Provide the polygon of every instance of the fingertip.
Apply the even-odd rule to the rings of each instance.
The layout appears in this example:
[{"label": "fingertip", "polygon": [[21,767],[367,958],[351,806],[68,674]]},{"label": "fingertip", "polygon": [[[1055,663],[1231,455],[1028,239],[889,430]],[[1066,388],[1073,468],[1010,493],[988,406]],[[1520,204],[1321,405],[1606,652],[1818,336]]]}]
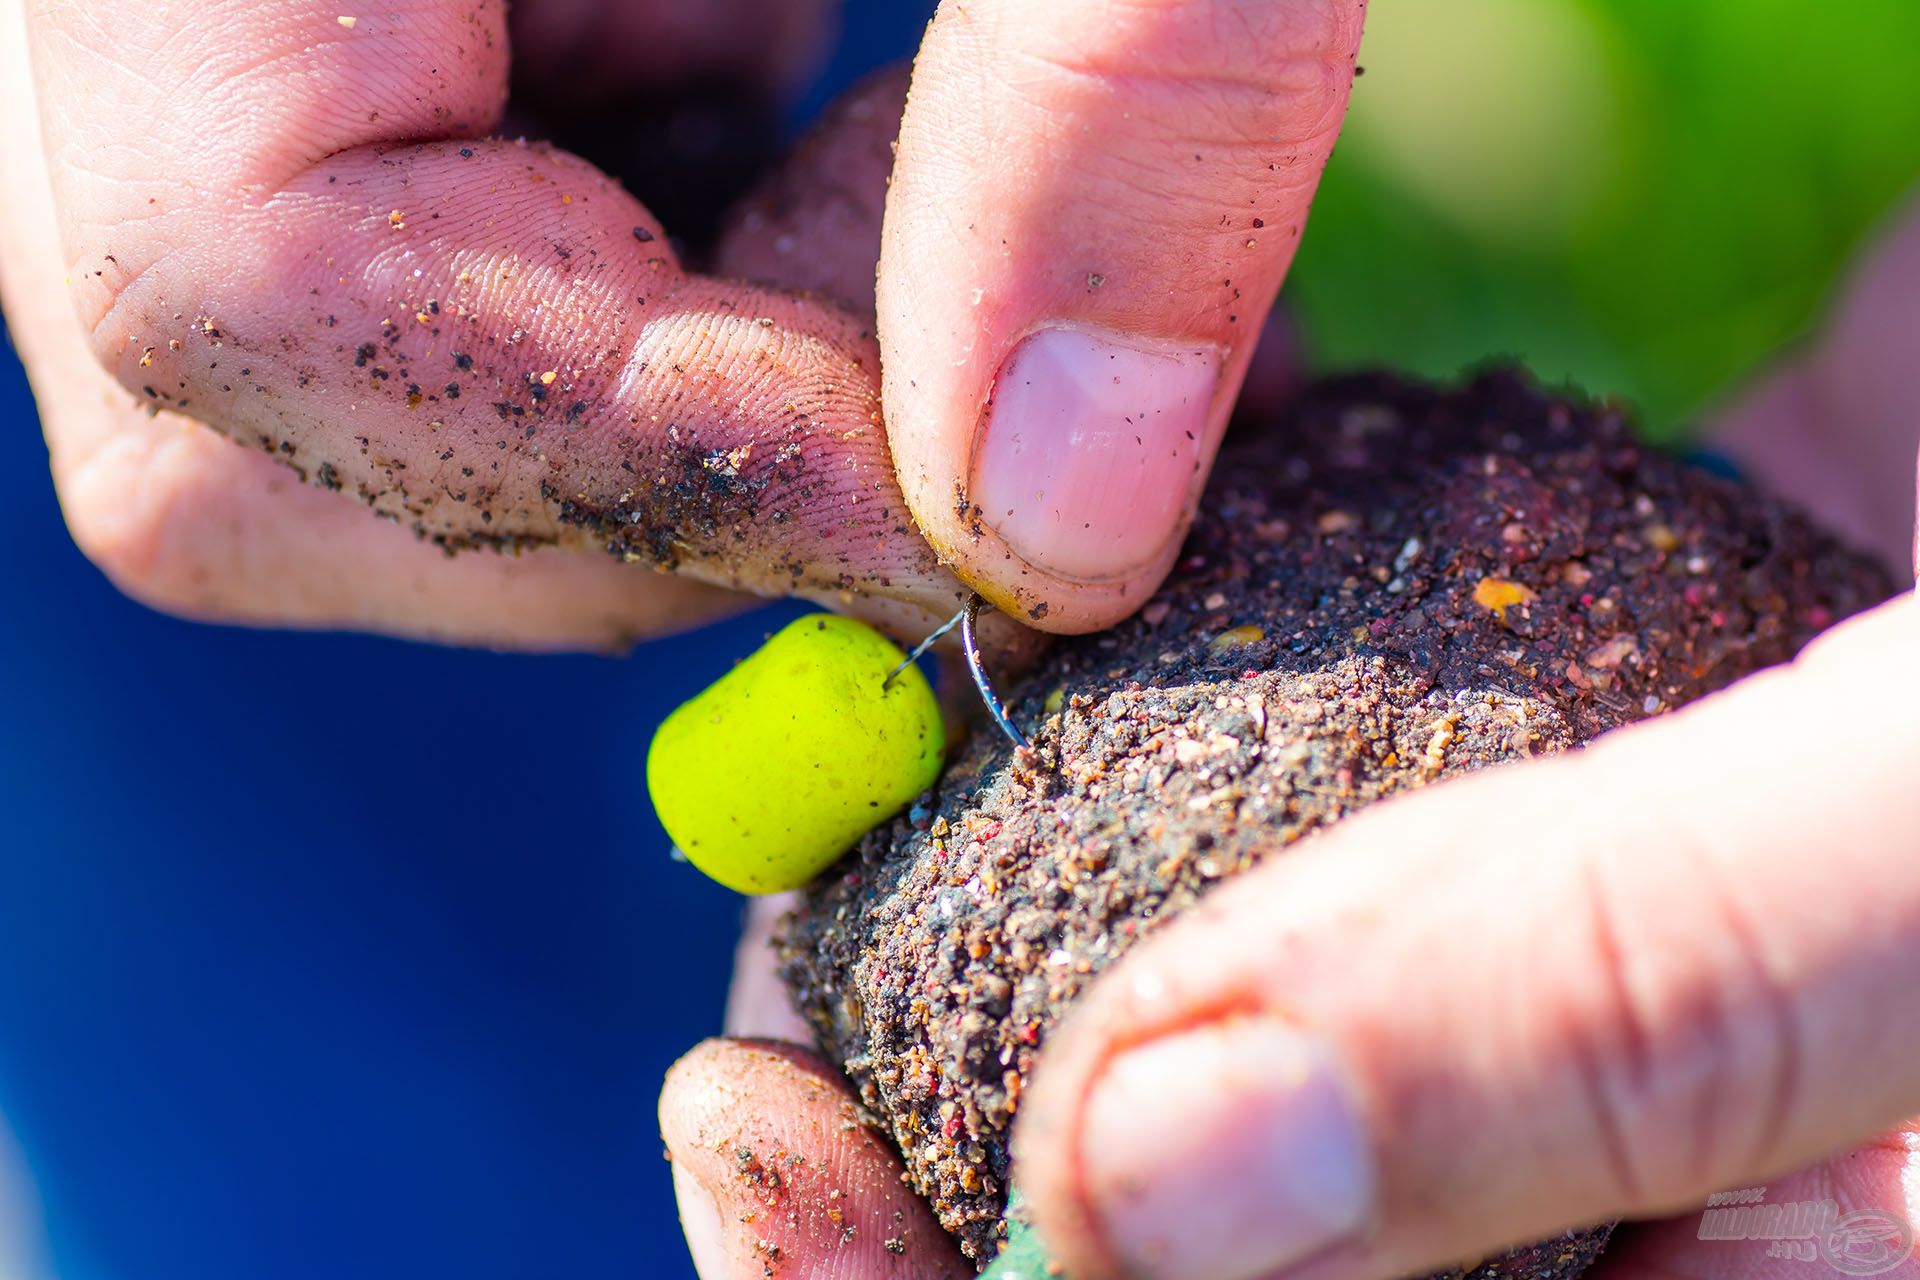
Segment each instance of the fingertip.
[{"label": "fingertip", "polygon": [[1206,343],[1167,343],[1084,326],[1055,325],[1036,330],[1016,344],[993,382],[973,436],[964,477],[956,485],[968,538],[965,560],[984,593],[1040,629],[1079,632],[1111,624],[1143,602],[1169,569],[1189,524],[1224,424],[1222,352]]},{"label": "fingertip", "polygon": [[698,1043],[670,1065],[663,1081],[658,1103],[658,1119],[663,1136],[671,1149],[677,1137],[684,1137],[697,1122],[705,1088],[713,1076],[713,1061],[723,1042],[715,1037]]},{"label": "fingertip", "polygon": [[704,1280],[763,1275],[763,1268],[780,1263],[800,1274],[827,1273],[856,1280],[872,1277],[957,1277],[968,1274],[954,1245],[934,1221],[927,1204],[904,1185],[898,1155],[866,1124],[839,1074],[817,1056],[796,1046],[770,1041],[713,1039],[696,1046],[669,1070],[660,1099],[660,1122],[683,1203],[694,1206],[687,1217]]},{"label": "fingertip", "polygon": [[1111,6],[1090,3],[1032,6],[993,1],[943,6],[916,63],[888,200],[878,297],[887,426],[904,492],[922,532],[959,575],[1002,609],[1041,630],[1074,634],[1106,627],[1144,604],[1175,561],[1266,314],[1289,264],[1348,97],[1362,6],[1352,3]]},{"label": "fingertip", "polygon": [[1261,969],[1250,945],[1247,915],[1261,913],[1257,901],[1224,911],[1218,895],[1187,912],[1173,938],[1130,955],[1072,1010],[1047,1042],[1044,1062],[1024,1096],[1014,1140],[1015,1169],[1041,1237],[1069,1275],[1197,1276],[1244,1280],[1343,1246],[1372,1213],[1377,1189],[1369,1127],[1351,1070],[1325,1038],[1264,1003],[1224,955]]},{"label": "fingertip", "polygon": [[731,1236],[716,1199],[681,1163],[672,1165],[671,1177],[681,1229],[697,1275],[703,1280],[722,1280],[732,1273]]}]

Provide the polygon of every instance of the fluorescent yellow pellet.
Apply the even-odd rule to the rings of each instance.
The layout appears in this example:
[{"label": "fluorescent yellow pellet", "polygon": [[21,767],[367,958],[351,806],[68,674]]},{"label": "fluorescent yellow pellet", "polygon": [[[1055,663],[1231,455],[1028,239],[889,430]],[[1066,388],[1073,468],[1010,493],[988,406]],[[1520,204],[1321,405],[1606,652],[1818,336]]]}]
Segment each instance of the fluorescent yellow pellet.
[{"label": "fluorescent yellow pellet", "polygon": [[888,638],[862,622],[822,613],[788,625],[720,680],[669,715],[652,742],[647,761],[648,785],[661,823],[690,861],[712,878],[743,893],[766,894],[802,886],[827,868],[867,831],[895,813],[934,782],[944,757],[944,735],[937,702],[923,674],[912,665],[886,683],[905,655]]}]

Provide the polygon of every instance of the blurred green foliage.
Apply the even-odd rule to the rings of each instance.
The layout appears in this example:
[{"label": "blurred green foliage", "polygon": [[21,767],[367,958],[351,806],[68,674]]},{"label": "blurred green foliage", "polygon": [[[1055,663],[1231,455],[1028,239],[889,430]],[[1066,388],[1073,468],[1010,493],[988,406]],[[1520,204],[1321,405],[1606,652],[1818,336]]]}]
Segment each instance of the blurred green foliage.
[{"label": "blurred green foliage", "polygon": [[1623,395],[1640,406],[1652,434],[1672,437],[1717,395],[1813,324],[1848,259],[1920,177],[1920,2],[1881,0],[1832,7],[1779,0],[1374,0],[1349,122],[1322,188],[1286,293],[1320,367],[1385,362],[1443,376],[1497,354],[1521,357],[1547,378]]}]

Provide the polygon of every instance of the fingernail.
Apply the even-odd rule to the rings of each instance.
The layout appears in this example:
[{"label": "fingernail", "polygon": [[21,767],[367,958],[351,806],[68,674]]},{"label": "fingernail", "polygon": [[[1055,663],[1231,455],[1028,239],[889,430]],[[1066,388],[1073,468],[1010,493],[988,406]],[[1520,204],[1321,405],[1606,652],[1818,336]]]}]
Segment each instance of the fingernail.
[{"label": "fingernail", "polygon": [[971,497],[988,525],[1029,565],[1068,578],[1096,581],[1120,577],[1151,564],[1179,534],[1198,483],[1220,363],[1219,352],[1204,345],[1147,344],[1100,331],[1055,327],[1036,331],[1018,344],[999,370],[973,459]]},{"label": "fingernail", "polygon": [[1129,1050],[1110,1064],[1088,1101],[1081,1152],[1088,1196],[1105,1239],[1132,1275],[1239,1280],[1273,1275],[1355,1235],[1372,1212],[1375,1179],[1370,1151],[1343,1069],[1325,1044],[1271,1019],[1245,1018],[1187,1031]]},{"label": "fingernail", "polygon": [[717,1200],[677,1162],[672,1165],[672,1179],[683,1233],[697,1273],[701,1280],[725,1280],[730,1274],[725,1230]]}]

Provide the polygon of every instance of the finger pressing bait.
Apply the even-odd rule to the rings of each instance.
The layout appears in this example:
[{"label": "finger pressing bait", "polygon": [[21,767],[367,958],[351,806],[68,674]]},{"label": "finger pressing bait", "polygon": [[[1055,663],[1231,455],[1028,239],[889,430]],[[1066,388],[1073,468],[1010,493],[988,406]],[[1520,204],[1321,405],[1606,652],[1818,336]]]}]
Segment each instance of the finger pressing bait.
[{"label": "finger pressing bait", "polygon": [[944,759],[944,733],[937,701],[924,675],[883,634],[855,619],[821,613],[792,622],[720,680],[670,714],[654,738],[646,763],[649,789],[662,824],[688,860],[712,878],[742,893],[765,894],[801,887],[827,868],[864,834],[933,784]]}]

